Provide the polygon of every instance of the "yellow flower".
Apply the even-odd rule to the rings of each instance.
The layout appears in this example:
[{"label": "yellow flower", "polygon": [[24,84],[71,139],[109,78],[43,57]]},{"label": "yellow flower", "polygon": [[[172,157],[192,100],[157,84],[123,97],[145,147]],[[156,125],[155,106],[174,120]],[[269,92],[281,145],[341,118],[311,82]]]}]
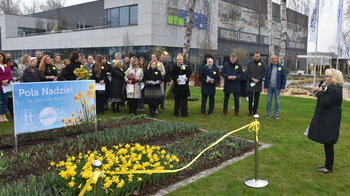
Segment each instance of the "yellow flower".
[{"label": "yellow flower", "polygon": [[55,162],[53,160],[50,164],[50,166],[54,166],[55,164]]},{"label": "yellow flower", "polygon": [[68,119],[68,123],[71,124],[73,123],[73,120],[70,116]]},{"label": "yellow flower", "polygon": [[238,69],[240,67],[237,65],[236,64],[235,69]]},{"label": "yellow flower", "polygon": [[66,118],[62,118],[61,120],[64,124],[66,122]]},{"label": "yellow flower", "polygon": [[87,99],[86,101],[85,99],[83,102],[83,105],[87,105],[88,103]]},{"label": "yellow flower", "polygon": [[72,113],[71,116],[74,117],[75,115],[75,113]]},{"label": "yellow flower", "polygon": [[216,71],[213,71],[213,74],[216,75]]},{"label": "yellow flower", "polygon": [[280,67],[279,66],[278,71],[281,71],[283,69]]},{"label": "yellow flower", "polygon": [[162,149],[161,154],[165,155],[163,154],[166,154],[166,152],[167,151],[163,150]]},{"label": "yellow flower", "polygon": [[68,183],[69,187],[74,187],[75,185],[76,184],[72,181]]},{"label": "yellow flower", "polygon": [[143,178],[139,177],[137,179],[138,182],[142,181],[142,179]]},{"label": "yellow flower", "polygon": [[124,180],[122,180],[118,183],[117,188],[122,188],[124,185]]},{"label": "yellow flower", "polygon": [[90,112],[94,111],[94,106],[92,105],[89,106],[89,110]]},{"label": "yellow flower", "polygon": [[95,94],[95,91],[93,90],[88,90],[87,94],[87,98],[94,98]]}]

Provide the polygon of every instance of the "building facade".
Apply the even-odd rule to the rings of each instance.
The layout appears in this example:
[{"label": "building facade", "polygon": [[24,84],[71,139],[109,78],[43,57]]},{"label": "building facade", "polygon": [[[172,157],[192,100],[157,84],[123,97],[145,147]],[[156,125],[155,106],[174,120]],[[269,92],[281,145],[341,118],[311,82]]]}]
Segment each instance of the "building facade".
[{"label": "building facade", "polygon": [[[48,54],[58,53],[67,57],[71,51],[77,50],[85,54],[95,54],[99,53],[109,55],[111,59],[115,52],[132,55],[144,56],[148,57],[155,46],[163,47],[175,58],[176,54],[182,51],[187,23],[187,0],[101,0],[50,11],[33,14],[29,16],[14,16],[0,15],[1,37],[1,49],[12,53],[14,57],[19,57],[26,53],[34,55],[35,50],[42,50]],[[209,52],[213,53],[217,64],[220,65],[227,60],[233,49],[238,48],[245,52],[247,57],[242,60],[244,64],[255,51],[260,51],[266,61],[268,57],[268,47],[267,42],[268,32],[267,28],[266,1],[256,0],[204,0],[197,2],[195,10],[194,26],[191,43],[191,63],[200,64],[205,54]],[[296,55],[306,54],[307,42],[307,27],[308,17],[288,9],[288,21],[286,65],[291,71],[295,64]],[[277,52],[280,32],[279,11],[279,5],[273,4],[274,15],[275,49]],[[12,20],[5,19],[8,17],[16,17]],[[23,26],[24,22],[28,26]]]}]

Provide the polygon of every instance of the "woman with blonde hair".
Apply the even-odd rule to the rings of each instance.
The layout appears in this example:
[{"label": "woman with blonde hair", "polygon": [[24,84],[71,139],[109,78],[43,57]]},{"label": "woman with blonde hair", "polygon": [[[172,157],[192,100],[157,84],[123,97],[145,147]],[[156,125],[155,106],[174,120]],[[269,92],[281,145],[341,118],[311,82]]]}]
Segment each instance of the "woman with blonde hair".
[{"label": "woman with blonde hair", "polygon": [[108,101],[112,102],[111,107],[112,105],[112,110],[115,114],[115,112],[119,112],[120,104],[122,102],[123,98],[123,87],[125,82],[124,79],[125,73],[124,75],[123,68],[124,64],[123,63],[121,60],[116,60],[114,63],[112,68],[111,69],[111,87],[109,97],[110,100]]},{"label": "woman with blonde hair", "polygon": [[56,81],[57,79],[58,71],[57,73],[57,68],[53,65],[50,63],[52,62],[50,56],[46,55],[42,58],[42,59],[39,65],[39,69],[41,76],[44,81]]},{"label": "woman with blonde hair", "polygon": [[57,68],[58,74],[61,74],[62,69],[66,66],[62,63],[62,61],[60,55],[56,54],[57,55],[54,55],[53,61],[53,65]]},{"label": "woman with blonde hair", "polygon": [[140,100],[142,96],[141,91],[141,86],[140,82],[142,81],[143,77],[143,72],[141,68],[139,68],[139,62],[137,58],[132,57],[130,62],[130,66],[125,73],[125,80],[127,83],[126,88],[128,101],[129,111],[130,114],[137,114],[137,104],[139,100]]},{"label": "woman with blonde hair", "polygon": [[31,59],[30,55],[26,54],[24,54],[21,60],[21,61],[18,66],[18,74],[22,79],[23,74],[25,69],[29,66]]},{"label": "woman with blonde hair", "polygon": [[192,71],[190,67],[184,63],[184,57],[182,53],[179,53],[177,56],[176,61],[177,59],[177,64],[173,66],[173,68],[171,72],[171,77],[173,81],[173,87],[172,91],[174,99],[175,99],[174,110],[174,116],[179,116],[179,113],[181,109],[181,115],[185,117],[188,116],[188,103],[187,105],[188,100],[187,100],[190,95],[189,82],[190,76],[192,75]]},{"label": "woman with blonde hair", "polygon": [[325,157],[326,157],[325,164],[317,167],[317,172],[324,173],[330,173],[333,171],[334,157],[334,145],[337,141],[339,136],[339,132],[342,112],[342,93],[343,85],[344,81],[342,73],[338,70],[332,68],[326,70],[325,73],[324,86],[315,86],[314,88],[315,94],[317,98],[317,102],[315,111],[314,115],[307,132],[308,138],[316,142],[320,143],[324,145]]}]

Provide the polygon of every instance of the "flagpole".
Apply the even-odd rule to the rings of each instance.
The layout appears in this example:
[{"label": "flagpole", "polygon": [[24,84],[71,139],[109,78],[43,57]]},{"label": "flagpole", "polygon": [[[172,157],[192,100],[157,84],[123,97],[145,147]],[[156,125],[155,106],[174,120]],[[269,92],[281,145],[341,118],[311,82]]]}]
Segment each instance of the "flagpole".
[{"label": "flagpole", "polygon": [[[314,67],[313,66],[314,70],[313,84],[315,87],[316,83],[316,65],[317,57],[318,41],[318,34],[319,18],[319,7],[318,7],[317,8],[317,17],[316,32],[316,37],[315,48],[315,52]],[[320,6],[319,5],[319,1],[317,5],[318,6]]]},{"label": "flagpole", "polygon": [[[336,44],[338,44],[337,55],[336,68],[338,71],[339,65],[339,61],[340,45],[340,40],[342,29],[342,15],[343,1],[341,1],[341,5],[338,5],[338,18],[339,32],[337,32],[337,37],[338,41],[337,39],[338,43]],[[339,8],[341,8],[341,12],[339,14]]]}]

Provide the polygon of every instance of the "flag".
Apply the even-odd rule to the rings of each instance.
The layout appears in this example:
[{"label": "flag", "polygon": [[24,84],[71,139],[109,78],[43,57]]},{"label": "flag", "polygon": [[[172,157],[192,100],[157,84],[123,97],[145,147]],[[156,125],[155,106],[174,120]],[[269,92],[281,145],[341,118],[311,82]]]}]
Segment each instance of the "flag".
[{"label": "flag", "polygon": [[339,45],[341,33],[342,17],[343,1],[344,0],[339,0],[338,4],[337,17],[337,35],[336,40]]},{"label": "flag", "polygon": [[318,31],[318,27],[317,27],[319,15],[319,1],[321,0],[316,0],[314,9],[313,10],[311,18],[309,24],[309,33],[310,37],[309,41],[315,43]]}]

